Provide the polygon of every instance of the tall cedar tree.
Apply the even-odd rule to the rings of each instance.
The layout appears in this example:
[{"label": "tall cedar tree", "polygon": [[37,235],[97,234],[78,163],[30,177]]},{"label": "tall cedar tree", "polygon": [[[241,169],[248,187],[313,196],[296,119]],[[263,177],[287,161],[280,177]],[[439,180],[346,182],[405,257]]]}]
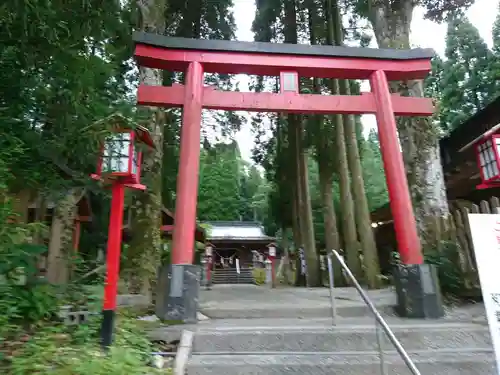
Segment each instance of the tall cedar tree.
[{"label": "tall cedar tree", "polygon": [[[379,283],[379,273],[380,273],[377,249],[373,231],[371,227],[371,220],[364,184],[357,135],[357,129],[356,117],[353,115],[344,115],[342,119],[344,124],[345,132],[345,141],[348,165],[351,176],[351,183],[353,194],[355,221],[362,251],[365,281],[370,288],[376,288]],[[344,42],[344,36],[340,6],[337,0],[332,0],[333,3],[332,16],[336,25],[335,30],[335,45],[342,45]],[[351,95],[351,86],[348,80],[339,80],[340,89],[340,93],[346,95]]]},{"label": "tall cedar tree", "polygon": [[493,61],[493,55],[475,27],[464,17],[454,17],[448,24],[446,40],[446,60],[443,65],[441,84],[442,94],[440,104],[440,121],[446,132],[454,129],[490,102],[494,95],[496,82],[491,80],[490,65]]},{"label": "tall cedar tree", "polygon": [[[419,232],[424,250],[434,245],[434,229],[429,225],[435,221],[430,218],[444,216],[449,213],[439,148],[438,140],[440,132],[437,125],[428,118],[399,118],[398,123],[398,128],[415,215]],[[456,0],[452,1],[432,0],[417,1],[413,0],[383,1],[375,0],[350,0],[359,15],[368,18],[373,28],[379,48],[386,48],[407,49],[411,48],[410,37],[411,24],[414,8],[419,5],[423,6],[427,11],[426,16],[434,20],[441,21],[452,14],[456,15],[459,11],[472,4],[474,0]],[[422,97],[423,93],[423,86],[421,81],[411,81],[409,82],[391,82],[391,90],[400,93],[404,96]]]},{"label": "tall cedar tree", "polygon": [[[135,193],[133,204],[132,203],[133,217],[132,227],[134,232],[124,265],[124,272],[130,293],[140,293],[151,296],[155,282],[156,271],[161,257],[162,244],[160,230],[161,225],[162,191],[163,129],[165,122],[165,113],[162,108],[146,107],[141,109],[144,110],[146,119],[145,124],[151,133],[152,138],[156,146],[154,150],[144,153],[142,164],[142,179],[147,187],[147,191]],[[146,32],[163,34],[165,30],[165,18],[164,14],[167,4],[166,0],[138,0],[137,4],[139,15],[138,29]],[[142,67],[139,67],[139,79],[141,84],[159,86],[163,84],[163,74],[161,70]]]}]

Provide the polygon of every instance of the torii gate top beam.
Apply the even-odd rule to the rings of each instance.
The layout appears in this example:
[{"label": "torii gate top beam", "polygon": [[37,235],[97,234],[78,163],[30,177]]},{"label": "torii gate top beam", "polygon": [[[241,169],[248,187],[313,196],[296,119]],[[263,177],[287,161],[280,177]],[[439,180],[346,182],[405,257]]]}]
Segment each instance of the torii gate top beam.
[{"label": "torii gate top beam", "polygon": [[433,49],[421,49],[401,50],[311,45],[302,45],[212,40],[200,40],[165,36],[135,31],[133,38],[136,44],[135,56],[139,66],[185,72],[190,62],[197,61],[203,65],[205,73],[248,74],[271,76],[279,76],[282,71],[294,71],[304,77],[355,79],[368,79],[373,72],[381,70],[385,71],[388,80],[401,80],[422,79],[426,77],[431,68],[430,60],[434,55]]}]

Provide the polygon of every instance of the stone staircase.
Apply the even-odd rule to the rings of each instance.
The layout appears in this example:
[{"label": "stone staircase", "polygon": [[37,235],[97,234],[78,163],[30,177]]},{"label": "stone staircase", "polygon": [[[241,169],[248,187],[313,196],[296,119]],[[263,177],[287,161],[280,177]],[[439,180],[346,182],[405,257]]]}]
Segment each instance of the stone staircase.
[{"label": "stone staircase", "polygon": [[240,268],[240,273],[237,272],[236,268],[226,268],[222,269],[217,269],[213,271],[212,276],[212,284],[256,284],[253,276],[252,269],[248,268]]},{"label": "stone staircase", "polygon": [[[306,374],[315,375],[331,374],[340,375],[381,375],[374,322],[367,319],[341,319],[336,327],[331,327],[324,319],[320,325],[310,325],[311,321],[288,321],[286,325],[281,325],[279,320],[270,320],[262,321],[263,326],[200,327],[195,337],[192,356],[188,369],[188,375],[224,374],[229,375],[256,375]],[[494,359],[487,327],[476,324],[445,322],[405,322],[396,318],[388,323],[423,375],[491,375],[496,374]],[[387,339],[383,344],[388,374],[395,375],[411,375],[411,373]]]},{"label": "stone staircase", "polygon": [[[284,375],[288,374],[315,375],[382,375],[374,319],[353,288],[336,288],[337,326],[332,326],[330,299],[328,290],[321,288],[281,288],[273,289],[251,285],[215,285],[213,289],[201,293],[200,311],[211,319],[200,322],[191,328],[195,333],[191,357],[187,366],[187,375]],[[479,304],[449,309],[445,318],[434,320],[402,319],[393,315],[395,296],[392,289],[368,292],[373,302],[420,371],[422,375],[497,375],[491,341],[483,306]],[[383,375],[412,375],[388,339],[384,336],[382,345],[387,372]]]},{"label": "stone staircase", "polygon": [[[348,288],[337,290],[337,326],[332,326],[328,289],[272,289],[247,285],[216,285],[213,290],[202,293],[201,312],[211,319],[196,324],[192,355],[187,366],[187,375],[281,375],[290,374],[313,375],[382,375],[377,343],[374,319],[364,303],[356,299],[358,293]],[[489,331],[484,314],[484,308],[480,305],[449,310],[446,317],[438,320],[401,319],[393,315],[394,295],[392,290],[370,291],[370,297],[423,375],[497,375]],[[383,343],[384,356],[387,372],[383,375],[412,375],[388,339],[384,336]]]}]

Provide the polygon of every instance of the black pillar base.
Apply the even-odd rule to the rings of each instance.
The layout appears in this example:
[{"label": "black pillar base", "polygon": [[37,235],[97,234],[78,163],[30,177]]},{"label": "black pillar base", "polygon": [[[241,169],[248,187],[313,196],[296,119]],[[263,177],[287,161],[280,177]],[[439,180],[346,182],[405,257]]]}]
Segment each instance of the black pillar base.
[{"label": "black pillar base", "polygon": [[103,310],[102,314],[101,333],[101,347],[106,351],[112,343],[113,337],[113,331],[115,315],[115,310]]},{"label": "black pillar base", "polygon": [[164,266],[160,269],[157,288],[155,312],[159,319],[169,321],[180,321],[186,323],[197,323],[198,301],[198,297],[200,285],[200,276],[201,270],[199,265],[170,265]]},{"label": "black pillar base", "polygon": [[426,319],[436,319],[444,316],[444,311],[437,273],[435,266],[427,264],[419,265],[400,265],[394,268],[393,274],[397,297],[397,305],[395,309],[397,314],[402,317]]}]

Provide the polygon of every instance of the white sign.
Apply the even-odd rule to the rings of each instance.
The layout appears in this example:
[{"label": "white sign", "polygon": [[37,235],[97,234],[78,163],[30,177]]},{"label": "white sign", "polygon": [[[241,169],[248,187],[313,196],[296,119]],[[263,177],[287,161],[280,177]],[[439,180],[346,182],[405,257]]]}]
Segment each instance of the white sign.
[{"label": "white sign", "polygon": [[238,274],[240,274],[240,267],[239,260],[240,259],[236,258],[236,269]]},{"label": "white sign", "polygon": [[500,375],[500,271],[500,214],[468,214],[471,234],[475,255],[476,261],[487,318],[495,354],[497,366],[497,373]]}]

